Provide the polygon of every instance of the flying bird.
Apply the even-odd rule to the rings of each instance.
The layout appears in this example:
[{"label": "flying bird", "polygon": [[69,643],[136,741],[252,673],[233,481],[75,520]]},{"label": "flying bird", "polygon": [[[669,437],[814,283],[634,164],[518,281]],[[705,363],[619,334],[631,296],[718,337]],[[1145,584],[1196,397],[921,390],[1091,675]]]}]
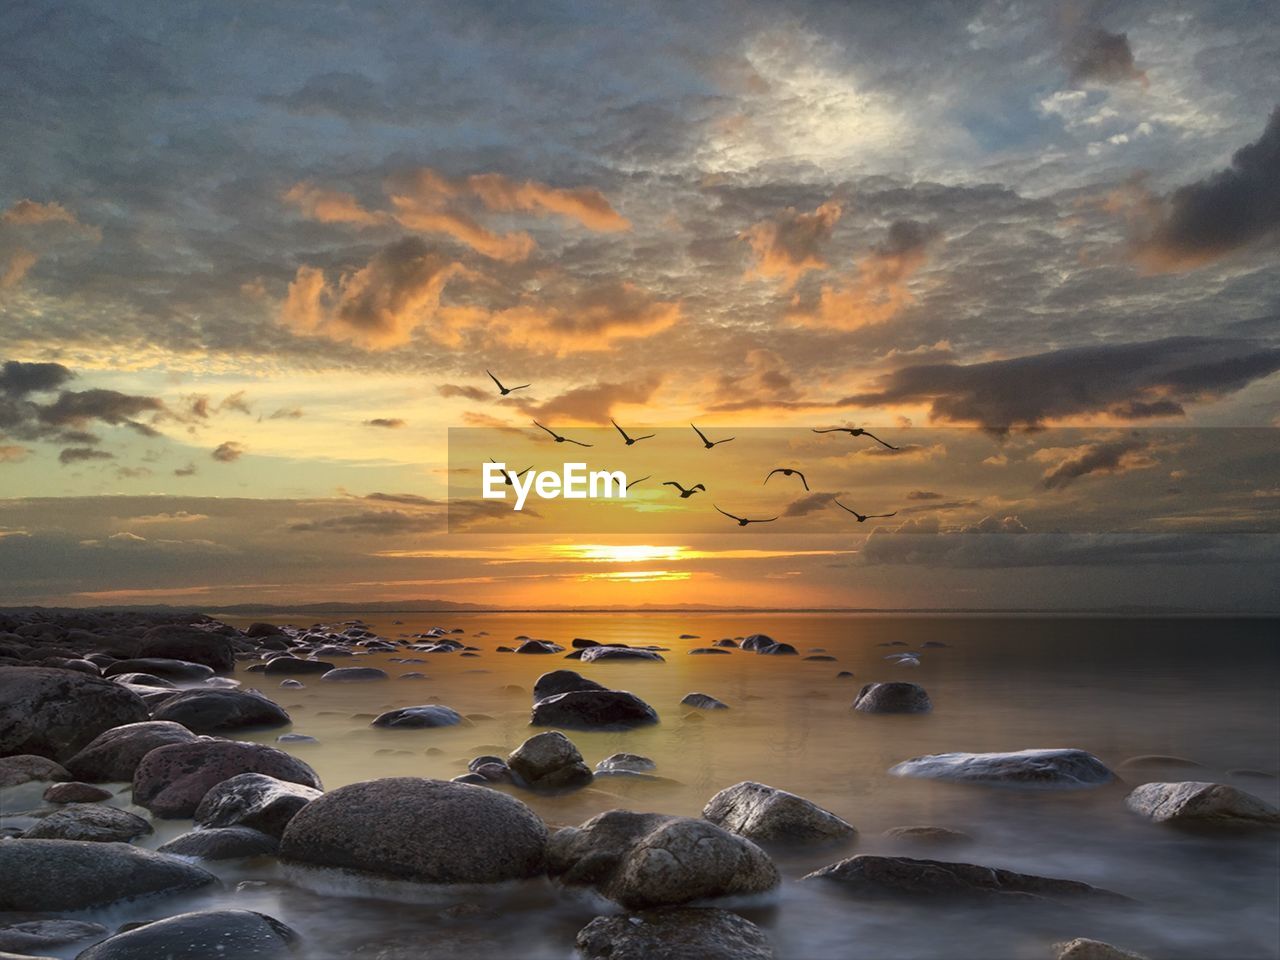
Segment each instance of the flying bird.
[{"label": "flying bird", "polygon": [[534,420],[533,423],[541,429],[546,432],[558,443],[569,442],[584,447],[592,447],[593,444],[577,441],[560,435]]},{"label": "flying bird", "polygon": [[641,440],[651,438],[656,436],[652,434],[635,437],[630,437],[611,417],[611,422],[624,439],[626,445],[630,446]]},{"label": "flying bird", "polygon": [[869,519],[887,518],[895,516],[897,511],[888,514],[878,515],[863,515],[847,507],[833,497],[832,502],[852,515],[856,518],[857,522],[862,523]]},{"label": "flying bird", "polygon": [[708,450],[721,443],[728,442],[736,438],[734,437],[713,441],[709,440],[695,425],[690,424],[702,441],[704,446]]},{"label": "flying bird", "polygon": [[739,517],[732,514],[728,513],[717,506],[714,508],[723,515],[737,522],[739,526],[744,527],[751,523],[757,523],[772,522],[778,519],[778,517],[763,519],[752,519]]},{"label": "flying bird", "polygon": [[791,468],[775,468],[769,472],[763,484],[767,484],[768,480],[776,473],[780,473],[788,477],[793,475],[798,476],[801,480],[805,490],[809,491],[809,487],[805,476],[801,471]]},{"label": "flying bird", "polygon": [[680,492],[680,498],[685,499],[693,496],[698,490],[705,491],[705,486],[700,483],[696,484],[692,487],[687,489],[679,483],[675,481],[666,481],[661,485],[669,485],[677,488]]},{"label": "flying bird", "polygon": [[504,397],[517,390],[524,389],[532,385],[526,384],[509,388],[504,386],[490,371],[486,369],[486,373],[498,387],[500,395]]},{"label": "flying bird", "polygon": [[651,478],[651,475],[645,475],[647,476],[633,480],[629,480],[626,485],[625,489],[629,491],[631,487],[644,481]]},{"label": "flying bird", "polygon": [[867,436],[891,450],[895,450],[900,449],[883,440],[866,430],[861,428],[836,427],[832,428],[820,429],[813,428],[812,432],[819,433],[846,432],[854,437]]},{"label": "flying bird", "polygon": [[[507,486],[513,486],[513,479],[521,476],[525,473],[532,469],[532,465],[517,472],[510,471],[503,468],[502,472],[504,475],[504,484]],[[490,457],[490,462],[497,464],[499,462]]]}]

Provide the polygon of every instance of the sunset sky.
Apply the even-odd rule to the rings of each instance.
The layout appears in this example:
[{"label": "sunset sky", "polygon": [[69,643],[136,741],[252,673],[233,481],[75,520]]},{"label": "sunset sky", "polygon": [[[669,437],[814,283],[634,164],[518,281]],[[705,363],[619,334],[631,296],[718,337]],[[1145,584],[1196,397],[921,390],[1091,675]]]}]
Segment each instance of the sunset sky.
[{"label": "sunset sky", "polygon": [[[1271,2],[626,3],[16,2],[5,5],[0,78],[0,604],[232,603],[438,599],[504,606],[697,604],[793,607],[1177,607],[1274,611],[1280,530],[1280,29]],[[658,470],[617,524],[587,513],[518,517],[459,501],[488,455],[555,469],[568,456],[530,423],[536,417],[638,476]],[[810,429],[864,426],[899,448]],[[779,521],[740,530],[711,504]],[[624,449],[610,419],[658,437]],[[664,479],[706,483],[708,493],[681,502]],[[775,465],[805,469],[811,490],[784,476],[760,482]],[[860,524],[830,500],[896,517]],[[703,451],[688,424],[735,441]],[[528,389],[500,398],[485,369]]]}]

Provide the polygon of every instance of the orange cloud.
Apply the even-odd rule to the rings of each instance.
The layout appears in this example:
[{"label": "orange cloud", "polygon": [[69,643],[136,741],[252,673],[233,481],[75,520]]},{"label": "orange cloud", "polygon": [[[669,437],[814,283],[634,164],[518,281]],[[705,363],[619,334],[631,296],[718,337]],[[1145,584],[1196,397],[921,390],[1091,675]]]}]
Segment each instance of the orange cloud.
[{"label": "orange cloud", "polygon": [[30,269],[39,259],[37,255],[31,251],[24,248],[19,248],[10,255],[8,261],[0,275],[0,290],[12,288],[22,281]]},{"label": "orange cloud", "polygon": [[826,263],[819,253],[820,247],[829,239],[843,211],[839,201],[833,199],[821,205],[811,213],[801,213],[790,207],[777,219],[754,224],[739,235],[750,244],[757,260],[745,276],[765,278],[782,277],[787,287],[793,286],[806,271],[826,268]]},{"label": "orange cloud", "polygon": [[0,215],[0,223],[18,226],[26,226],[60,222],[73,225],[80,225],[76,217],[59,203],[53,202],[44,204],[24,198]]},{"label": "orange cloud", "polygon": [[615,210],[599,190],[584,187],[564,189],[529,180],[519,182],[511,180],[500,174],[477,174],[467,178],[466,187],[487,209],[503,212],[551,213],[576,221],[585,228],[598,232],[613,232],[629,230],[630,222]]},{"label": "orange cloud", "polygon": [[43,203],[23,198],[0,214],[0,290],[13,288],[21,282],[50,246],[70,238],[85,239],[95,242],[101,239],[101,230],[81,223],[74,214],[57,202]]},{"label": "orange cloud", "polygon": [[386,224],[390,218],[384,213],[370,211],[364,208],[354,196],[348,193],[326,189],[307,182],[298,182],[281,196],[284,201],[297,207],[304,216],[322,223],[346,223],[364,227]]}]

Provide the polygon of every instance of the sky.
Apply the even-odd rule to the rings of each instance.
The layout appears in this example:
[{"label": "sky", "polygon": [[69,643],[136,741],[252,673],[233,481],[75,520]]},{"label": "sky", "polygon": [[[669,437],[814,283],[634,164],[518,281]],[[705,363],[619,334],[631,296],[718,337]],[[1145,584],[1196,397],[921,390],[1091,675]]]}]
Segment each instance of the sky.
[{"label": "sky", "polygon": [[[1275,611],[1280,522],[1280,30],[1270,2],[891,2],[367,3],[13,2],[0,25],[0,487],[0,604],[207,604],[439,599],[497,606],[1136,607]],[[526,517],[470,498],[485,457],[552,470],[568,458],[532,421],[595,444],[591,453],[651,479],[615,511],[542,503]],[[623,448],[609,420],[654,439]],[[735,441],[705,451],[688,425]],[[741,528],[711,508],[776,522]],[[810,430],[864,427],[899,450],[864,436]],[[684,500],[665,479],[709,488]],[[486,371],[526,389],[502,397]]]}]

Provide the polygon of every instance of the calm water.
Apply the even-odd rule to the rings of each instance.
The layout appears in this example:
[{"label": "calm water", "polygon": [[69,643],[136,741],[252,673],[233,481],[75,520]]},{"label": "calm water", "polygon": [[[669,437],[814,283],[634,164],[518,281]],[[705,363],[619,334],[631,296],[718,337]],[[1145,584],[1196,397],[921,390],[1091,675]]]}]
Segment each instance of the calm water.
[{"label": "calm water", "polygon": [[[667,783],[603,780],[600,787],[552,798],[517,793],[551,824],[574,824],[611,807],[697,816],[713,792],[750,778],[801,794],[851,821],[861,833],[851,849],[775,856],[787,880],[774,900],[742,910],[769,932],[780,958],[1043,958],[1054,940],[1086,935],[1162,958],[1280,957],[1280,843],[1275,836],[1197,836],[1145,823],[1125,811],[1123,785],[1076,791],[1032,791],[894,778],[885,773],[895,762],[925,753],[1079,746],[1114,767],[1135,754],[1171,754],[1197,760],[1207,769],[1127,775],[1127,780],[1208,779],[1236,784],[1276,804],[1280,781],[1227,774],[1235,768],[1280,771],[1280,648],[1276,621],[715,614],[369,614],[364,622],[385,637],[460,626],[482,655],[375,654],[338,663],[383,666],[391,675],[420,670],[430,679],[336,686],[305,676],[306,689],[278,689],[277,680],[243,672],[238,678],[280,701],[294,717],[294,731],[319,737],[321,744],[285,746],[315,768],[328,788],[363,779],[410,775],[451,779],[478,753],[506,753],[529,736],[529,691],[541,672],[567,666],[612,687],[633,691],[659,710],[660,726],[622,733],[569,733],[590,765],[619,750],[650,756]],[[304,932],[308,958],[571,958],[574,933],[602,909],[587,895],[564,893],[545,881],[477,891],[439,891],[298,878],[271,863],[215,866],[229,883],[219,895],[114,908],[103,921],[111,924],[216,902],[269,912]],[[1089,882],[1135,897],[1139,904],[1101,909],[1005,910],[859,903],[793,878],[854,852],[890,853],[961,860]],[[667,662],[566,663],[558,657],[494,653],[520,633],[568,645],[573,637],[669,647]],[[903,678],[925,685],[935,705],[927,716],[869,716],[851,712],[850,703],[863,682]],[[386,709],[437,701],[471,718],[466,727],[416,731],[372,730],[368,719]],[[735,652],[728,656],[687,656],[689,648],[761,631],[806,653],[821,647],[836,663]],[[971,833],[976,843],[950,850],[908,849],[881,836],[888,827],[930,823]],[[949,645],[923,651],[919,667],[894,666],[884,655],[931,640]],[[679,701],[695,690],[728,702],[729,711],[694,711]],[[162,824],[152,847],[188,825]],[[282,730],[245,736],[271,744]],[[419,655],[425,663],[391,663]]]}]

